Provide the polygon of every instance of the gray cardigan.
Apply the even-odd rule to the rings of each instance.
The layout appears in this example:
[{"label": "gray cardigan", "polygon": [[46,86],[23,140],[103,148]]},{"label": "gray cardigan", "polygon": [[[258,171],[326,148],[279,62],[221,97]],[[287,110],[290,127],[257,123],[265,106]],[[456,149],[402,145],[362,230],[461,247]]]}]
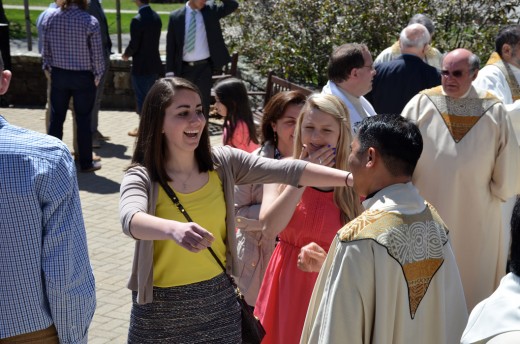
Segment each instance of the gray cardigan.
[{"label": "gray cardigan", "polygon": [[[277,160],[259,157],[228,146],[212,148],[212,152],[215,170],[221,179],[226,205],[226,214],[227,244],[227,272],[234,275],[238,274],[237,245],[235,233],[234,204],[234,184],[277,183],[282,183],[297,186],[307,162],[299,160]],[[151,181],[145,167],[135,167],[128,170],[123,178],[120,190],[120,220],[125,234],[131,237],[130,224],[133,216],[138,212],[145,212],[154,216],[159,184]],[[139,304],[151,303],[153,299],[153,240],[136,240],[132,271],[127,287],[132,290],[138,292],[137,300]]]},{"label": "gray cardigan", "polygon": [[[234,276],[236,282],[247,303],[251,306],[255,306],[259,291],[267,266],[275,248],[277,231],[275,234],[269,227],[264,228],[262,224],[259,220],[259,216],[263,195],[263,184],[248,184],[235,186],[235,224],[236,228],[238,267],[239,273]],[[275,147],[269,141],[262,146],[250,154],[268,158],[274,158]]]}]

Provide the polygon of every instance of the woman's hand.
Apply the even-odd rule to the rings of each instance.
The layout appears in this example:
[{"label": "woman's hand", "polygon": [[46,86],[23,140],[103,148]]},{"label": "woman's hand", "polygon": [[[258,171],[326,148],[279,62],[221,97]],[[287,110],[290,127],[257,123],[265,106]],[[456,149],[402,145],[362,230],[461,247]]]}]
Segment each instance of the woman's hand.
[{"label": "woman's hand", "polygon": [[297,267],[301,270],[305,272],[319,272],[326,258],[327,254],[325,250],[317,244],[312,242],[307,245],[301,248],[300,252],[298,256]]},{"label": "woman's hand", "polygon": [[191,222],[189,223],[182,223],[177,226],[171,232],[172,239],[178,244],[184,248],[192,252],[196,253],[207,248],[211,246],[211,245],[214,240],[214,236],[208,231],[196,223]]},{"label": "woman's hand", "polygon": [[304,143],[299,159],[307,161],[324,166],[333,167],[335,163],[336,148],[329,145],[321,147],[321,148],[311,154],[307,145]]}]

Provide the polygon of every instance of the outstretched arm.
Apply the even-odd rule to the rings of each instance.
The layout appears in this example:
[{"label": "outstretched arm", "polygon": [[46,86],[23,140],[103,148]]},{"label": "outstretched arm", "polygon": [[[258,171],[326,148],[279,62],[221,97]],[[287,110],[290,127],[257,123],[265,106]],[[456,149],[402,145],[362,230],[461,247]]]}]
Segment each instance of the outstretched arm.
[{"label": "outstretched arm", "polygon": [[142,212],[137,212],[133,217],[130,223],[130,230],[132,234],[136,239],[147,240],[174,240],[177,244],[190,251],[195,253],[210,247],[215,237],[208,231],[199,225],[193,222],[187,223],[164,219]]}]

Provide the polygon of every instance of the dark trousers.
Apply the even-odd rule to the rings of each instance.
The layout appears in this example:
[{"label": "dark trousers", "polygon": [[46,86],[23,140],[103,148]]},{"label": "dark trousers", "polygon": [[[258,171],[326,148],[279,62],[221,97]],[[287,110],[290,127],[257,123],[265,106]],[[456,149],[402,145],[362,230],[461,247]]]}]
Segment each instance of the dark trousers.
[{"label": "dark trousers", "polygon": [[131,77],[132,85],[135,93],[137,105],[137,114],[141,114],[144,101],[148,92],[158,78],[158,74],[146,75],[138,75],[132,74]]},{"label": "dark trousers", "polygon": [[106,68],[100,79],[96,92],[95,100],[92,112],[91,121],[91,131],[93,135],[98,130],[99,116],[99,112],[103,95],[106,78],[110,67],[110,58],[105,56],[105,66]]},{"label": "dark trousers", "polygon": [[183,63],[182,71],[180,76],[190,81],[196,85],[199,89],[202,95],[202,101],[204,113],[207,119],[209,115],[209,111],[211,96],[212,80],[213,70],[210,62],[205,63],[192,66],[186,63]]},{"label": "dark trousers", "polygon": [[76,116],[77,129],[76,134],[78,146],[79,162],[82,169],[89,168],[92,164],[92,144],[91,121],[91,115],[95,100],[96,92],[93,73],[89,71],[76,71],[66,70],[54,67],[51,72],[51,115],[48,134],[56,137],[62,140],[63,134],[63,124],[65,120],[70,98],[73,98],[74,109]]}]

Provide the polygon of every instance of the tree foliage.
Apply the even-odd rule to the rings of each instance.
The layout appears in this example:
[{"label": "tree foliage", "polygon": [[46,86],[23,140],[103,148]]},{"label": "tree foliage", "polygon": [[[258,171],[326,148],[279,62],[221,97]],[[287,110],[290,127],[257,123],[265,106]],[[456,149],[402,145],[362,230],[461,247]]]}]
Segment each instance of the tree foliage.
[{"label": "tree foliage", "polygon": [[499,28],[508,23],[518,23],[518,17],[514,8],[520,5],[520,0],[498,2],[494,0],[482,0],[478,2],[471,0],[386,0],[245,0],[240,3],[239,11],[227,21],[225,34],[231,48],[238,51],[257,67],[262,74],[267,74],[268,70],[273,70],[279,75],[296,82],[319,87],[326,82],[326,69],[328,58],[334,47],[349,42],[361,42],[367,44],[374,57],[381,51],[395,42],[401,30],[405,27],[412,16],[417,13],[424,13],[434,21],[437,31],[432,45],[444,52],[460,47],[469,48],[485,61],[494,48],[494,38]]}]

